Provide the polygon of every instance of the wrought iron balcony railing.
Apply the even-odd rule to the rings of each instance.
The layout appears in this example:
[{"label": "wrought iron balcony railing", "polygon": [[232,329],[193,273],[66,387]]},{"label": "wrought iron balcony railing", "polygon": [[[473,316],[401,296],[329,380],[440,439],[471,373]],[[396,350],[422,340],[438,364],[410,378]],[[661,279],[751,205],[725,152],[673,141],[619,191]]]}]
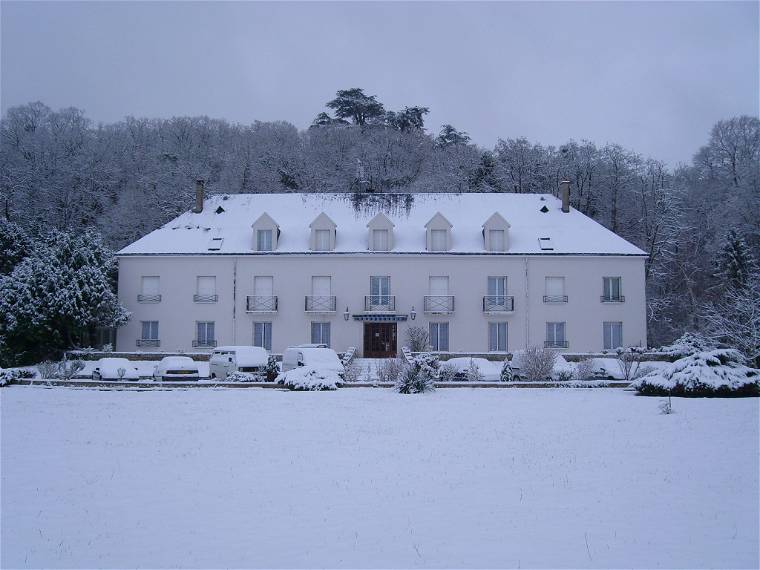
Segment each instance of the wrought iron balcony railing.
[{"label": "wrought iron balcony railing", "polygon": [[212,340],[207,339],[205,340],[192,340],[192,347],[203,348],[212,348],[217,346],[217,340]]},{"label": "wrought iron balcony railing", "polygon": [[455,304],[453,295],[426,295],[424,298],[424,312],[429,313],[435,313],[440,314],[453,313],[454,311]]},{"label": "wrought iron balcony railing", "polygon": [[568,303],[568,295],[543,295],[543,303]]},{"label": "wrought iron balcony railing", "polygon": [[137,294],[137,301],[140,303],[157,303],[161,302],[161,294]]},{"label": "wrought iron balcony railing", "polygon": [[246,301],[246,312],[255,312],[268,313],[277,312],[278,308],[278,296],[247,296]]},{"label": "wrought iron balcony railing", "polygon": [[505,295],[489,295],[483,297],[483,312],[490,313],[499,313],[514,312],[514,297]]},{"label": "wrought iron balcony railing", "polygon": [[547,340],[543,343],[545,348],[568,348],[570,343],[566,340]]},{"label": "wrought iron balcony railing", "polygon": [[196,303],[216,303],[218,300],[218,295],[214,294],[193,294],[193,301]]},{"label": "wrought iron balcony railing", "polygon": [[137,339],[136,344],[139,347],[160,347],[160,340],[156,339]]},{"label": "wrought iron balcony railing", "polygon": [[625,302],[625,297],[621,295],[614,296],[606,295],[602,295],[600,298],[601,302],[606,303],[620,303]]},{"label": "wrought iron balcony railing", "polygon": [[336,296],[330,296],[305,296],[305,312],[325,313],[336,312]]},{"label": "wrought iron balcony railing", "polygon": [[391,312],[395,311],[395,295],[366,295],[364,303],[364,310],[368,312]]}]

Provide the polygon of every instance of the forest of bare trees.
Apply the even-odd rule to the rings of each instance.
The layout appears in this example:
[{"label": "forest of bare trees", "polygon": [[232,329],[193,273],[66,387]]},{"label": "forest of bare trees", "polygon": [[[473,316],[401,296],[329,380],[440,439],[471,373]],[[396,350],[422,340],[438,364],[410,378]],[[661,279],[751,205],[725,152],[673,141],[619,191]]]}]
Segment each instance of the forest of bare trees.
[{"label": "forest of bare trees", "polygon": [[[162,224],[190,206],[194,179],[203,178],[210,193],[294,192],[557,192],[560,179],[572,180],[572,205],[645,250],[649,257],[647,267],[650,344],[669,342],[686,330],[709,330],[717,305],[728,302],[726,275],[736,265],[750,268],[745,284],[757,303],[757,266],[754,256],[760,245],[760,121],[755,117],[735,117],[716,123],[690,164],[673,167],[617,145],[570,140],[559,146],[547,146],[521,138],[504,138],[489,150],[472,143],[466,133],[446,124],[438,134],[424,130],[425,107],[408,107],[399,111],[386,111],[376,99],[358,89],[342,91],[325,106],[335,114],[320,113],[310,128],[301,131],[287,122],[256,122],[248,126],[206,117],[177,117],[169,119],[128,118],[115,124],[95,124],[76,108],[53,110],[38,102],[8,109],[0,124],[0,219],[17,224],[31,235],[52,228],[66,231],[97,230],[109,246],[119,248]],[[720,310],[740,311],[748,298],[739,294],[737,303]]]}]

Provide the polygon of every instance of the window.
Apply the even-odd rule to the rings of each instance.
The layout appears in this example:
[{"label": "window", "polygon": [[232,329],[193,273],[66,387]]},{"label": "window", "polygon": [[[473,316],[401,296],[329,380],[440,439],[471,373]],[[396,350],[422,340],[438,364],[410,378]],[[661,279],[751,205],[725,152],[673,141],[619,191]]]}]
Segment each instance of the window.
[{"label": "window", "polygon": [[[208,247],[208,251],[218,251],[221,249],[223,242],[224,238],[219,237],[215,237],[210,240]],[[218,210],[217,213],[219,213]]]},{"label": "window", "polygon": [[447,230],[433,229],[431,232],[431,251],[435,251],[438,252],[447,251]]},{"label": "window", "polygon": [[155,341],[159,339],[159,321],[141,321],[141,340],[150,340]]},{"label": "window", "polygon": [[449,322],[433,322],[429,324],[429,334],[431,349],[434,351],[449,351]]},{"label": "window", "polygon": [[311,322],[311,343],[316,344],[324,344],[330,346],[330,322]]},{"label": "window", "polygon": [[272,322],[253,322],[253,345],[264,348],[270,351],[272,350]]},{"label": "window", "polygon": [[568,344],[566,339],[565,332],[566,329],[565,322],[546,322],[546,337],[545,346],[551,348],[566,348]]},{"label": "window", "polygon": [[379,307],[391,307],[392,301],[390,294],[390,276],[370,276],[370,287],[369,310]]},{"label": "window", "polygon": [[567,302],[567,297],[565,294],[565,277],[545,277],[545,291],[544,302],[551,303],[556,303]]},{"label": "window", "polygon": [[257,230],[257,251],[273,251],[273,230]]},{"label": "window", "polygon": [[624,299],[621,294],[621,277],[603,277],[603,288],[602,301],[623,301]]},{"label": "window", "polygon": [[160,278],[157,276],[143,276],[141,279],[141,291],[138,295],[138,302],[147,303],[156,303],[161,301],[160,288]]},{"label": "window", "polygon": [[539,238],[539,244],[540,250],[545,251],[552,251],[554,250],[551,239],[550,237],[541,237],[543,238]]},{"label": "window", "polygon": [[488,277],[488,295],[491,296],[502,297],[506,295],[507,291],[507,276],[500,276],[498,277]]},{"label": "window", "polygon": [[372,231],[373,241],[373,251],[389,251],[389,231],[386,229],[375,229]]},{"label": "window", "polygon": [[605,350],[615,349],[623,346],[622,330],[623,322],[603,322],[603,341]]},{"label": "window", "polygon": [[506,352],[508,344],[507,340],[508,332],[508,326],[506,322],[491,322],[489,325],[489,351]]},{"label": "window", "polygon": [[217,302],[216,287],[216,276],[197,276],[196,293],[194,297],[194,301],[204,303],[213,302]]},{"label": "window", "polygon": [[215,335],[215,323],[213,322],[204,321],[204,322],[196,322],[196,341],[197,346],[203,347],[216,346]]},{"label": "window", "polygon": [[330,235],[331,231],[323,229],[321,230],[319,229],[314,231],[315,237],[315,251],[330,251],[331,247],[330,248],[331,237]]},{"label": "window", "polygon": [[490,250],[497,252],[502,252],[506,250],[505,236],[505,230],[489,230],[489,234]]}]

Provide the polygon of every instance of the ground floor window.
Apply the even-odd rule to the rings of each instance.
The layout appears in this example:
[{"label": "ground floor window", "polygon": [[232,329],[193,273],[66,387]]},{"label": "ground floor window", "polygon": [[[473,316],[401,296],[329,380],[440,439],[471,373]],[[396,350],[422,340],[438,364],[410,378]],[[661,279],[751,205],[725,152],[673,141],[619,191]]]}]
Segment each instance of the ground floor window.
[{"label": "ground floor window", "polygon": [[623,346],[622,333],[622,329],[623,325],[622,322],[603,322],[603,335],[604,349],[614,349]]},{"label": "ground floor window", "polygon": [[508,342],[507,344],[508,329],[507,322],[491,322],[489,325],[489,351],[507,352]]},{"label": "ground floor window", "polygon": [[565,322],[546,322],[546,335],[545,346],[552,348],[563,348],[567,346]]},{"label": "ground floor window", "polygon": [[324,344],[330,346],[330,322],[311,322],[311,343],[316,344]]},{"label": "ground floor window", "polygon": [[270,351],[272,350],[272,322],[253,322],[253,345],[264,348]]},{"label": "ground floor window", "polygon": [[197,328],[196,335],[197,345],[202,347],[205,346],[215,346],[215,322],[203,321],[205,322],[197,322]]},{"label": "ground floor window", "polygon": [[142,335],[140,340],[159,340],[159,321],[141,321]]},{"label": "ground floor window", "polygon": [[429,325],[429,342],[433,351],[449,351],[449,322],[431,322]]}]

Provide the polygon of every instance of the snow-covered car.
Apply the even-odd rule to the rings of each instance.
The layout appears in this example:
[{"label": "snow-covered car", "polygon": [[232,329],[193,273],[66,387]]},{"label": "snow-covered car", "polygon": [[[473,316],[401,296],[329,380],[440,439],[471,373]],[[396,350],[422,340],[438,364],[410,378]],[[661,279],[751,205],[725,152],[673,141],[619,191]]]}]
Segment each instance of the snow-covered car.
[{"label": "snow-covered car", "polygon": [[213,349],[209,361],[209,374],[211,378],[215,379],[224,380],[230,373],[239,372],[261,375],[265,374],[269,356],[266,350],[261,347],[247,346],[224,346]]},{"label": "snow-covered car", "polygon": [[300,345],[288,347],[283,354],[282,367],[282,372],[287,372],[296,368],[307,366],[318,370],[335,372],[342,378],[345,372],[345,369],[336,352],[325,345],[312,345]]},{"label": "snow-covered car", "polygon": [[175,356],[165,357],[154,367],[153,378],[158,381],[177,380],[199,380],[199,369],[198,364],[189,357]]},{"label": "snow-covered car", "polygon": [[126,358],[102,358],[98,360],[92,374],[93,380],[123,380],[136,381],[140,379],[138,368]]}]

